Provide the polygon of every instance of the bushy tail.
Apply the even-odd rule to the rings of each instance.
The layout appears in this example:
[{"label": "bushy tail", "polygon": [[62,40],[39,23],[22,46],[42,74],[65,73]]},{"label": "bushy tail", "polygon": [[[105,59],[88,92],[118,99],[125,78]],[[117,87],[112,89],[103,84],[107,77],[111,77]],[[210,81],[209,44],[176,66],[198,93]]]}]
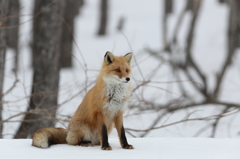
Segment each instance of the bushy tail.
[{"label": "bushy tail", "polygon": [[47,148],[51,145],[56,144],[66,144],[67,130],[62,128],[44,128],[40,129],[34,133],[33,138],[32,145],[41,148]]}]

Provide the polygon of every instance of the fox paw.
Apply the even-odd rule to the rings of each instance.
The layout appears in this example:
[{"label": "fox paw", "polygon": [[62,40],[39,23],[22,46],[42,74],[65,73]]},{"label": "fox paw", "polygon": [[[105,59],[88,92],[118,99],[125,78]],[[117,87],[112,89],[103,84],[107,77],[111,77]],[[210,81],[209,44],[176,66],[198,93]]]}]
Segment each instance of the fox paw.
[{"label": "fox paw", "polygon": [[124,149],[133,149],[135,148],[131,145],[127,145],[125,146],[121,147]]},{"label": "fox paw", "polygon": [[104,147],[100,148],[103,150],[112,150],[111,146],[106,146]]},{"label": "fox paw", "polygon": [[90,141],[82,141],[78,144],[81,146],[86,147],[92,146],[92,142]]}]

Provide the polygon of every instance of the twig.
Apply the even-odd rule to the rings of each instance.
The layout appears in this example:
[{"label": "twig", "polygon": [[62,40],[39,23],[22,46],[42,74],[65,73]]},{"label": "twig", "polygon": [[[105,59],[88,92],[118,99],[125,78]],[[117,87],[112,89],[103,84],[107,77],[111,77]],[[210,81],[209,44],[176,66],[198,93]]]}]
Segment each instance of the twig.
[{"label": "twig", "polygon": [[[212,133],[210,137],[214,138],[216,134],[216,130],[220,120],[222,117],[220,114],[218,118],[217,117],[214,123],[212,124],[213,130],[212,128]],[[231,107],[226,106],[226,107],[222,112],[222,114],[226,113],[230,108]]]},{"label": "twig", "polygon": [[15,80],[13,84],[3,95],[4,96],[11,92],[16,86],[16,85],[19,81],[19,79],[18,79],[16,71],[14,71]]},{"label": "twig", "polygon": [[[2,27],[0,27],[0,29],[11,29],[16,27],[20,27],[19,26],[29,22],[36,18],[38,15],[39,17],[39,13],[40,14],[47,8],[59,0],[54,0],[46,6],[40,11],[33,16],[33,18],[31,18],[28,20],[24,22],[20,23],[17,25]],[[9,16],[8,18],[10,18]]]},{"label": "twig", "polygon": [[[145,79],[141,70],[139,66],[135,56],[133,56],[134,61],[142,78],[145,82]],[[128,44],[131,51],[132,53],[133,51],[133,50],[131,46],[131,44],[129,40],[125,34],[122,30],[119,30],[122,34],[126,40]]]},{"label": "twig", "polygon": [[240,111],[239,110],[234,112],[233,112],[229,114],[226,114],[230,112],[228,112],[224,114],[221,113],[221,114],[211,116],[207,117],[199,118],[188,119],[184,119],[179,121],[164,125],[158,127],[154,127],[147,129],[140,130],[138,129],[125,128],[125,130],[137,132],[149,132],[150,130],[154,130],[170,126],[185,122],[189,121],[193,121],[206,120],[212,120],[218,118],[219,118],[219,116],[223,117],[231,115],[236,113]]}]

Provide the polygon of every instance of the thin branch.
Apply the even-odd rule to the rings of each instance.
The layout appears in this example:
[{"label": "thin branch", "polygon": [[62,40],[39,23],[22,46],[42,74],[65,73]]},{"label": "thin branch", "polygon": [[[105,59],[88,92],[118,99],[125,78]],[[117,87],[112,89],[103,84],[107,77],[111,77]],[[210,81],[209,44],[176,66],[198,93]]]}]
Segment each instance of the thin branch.
[{"label": "thin branch", "polygon": [[19,79],[18,79],[16,71],[14,71],[15,80],[13,84],[3,95],[4,96],[11,92],[16,86],[16,85],[19,81]]},{"label": "thin branch", "polygon": [[184,119],[179,121],[164,125],[158,127],[154,127],[147,129],[140,130],[138,129],[125,128],[125,130],[137,132],[149,132],[151,130],[161,129],[162,128],[167,127],[181,123],[191,121],[196,121],[209,120],[213,120],[219,118],[219,116],[224,117],[240,112],[239,111],[238,109],[237,111],[229,113],[230,112],[226,112],[225,114],[220,113],[222,114],[220,114],[207,117],[199,118],[188,119]]},{"label": "thin branch", "polygon": [[[31,18],[28,20],[24,22],[20,23],[17,25],[8,26],[4,27],[0,27],[0,29],[11,29],[16,27],[20,27],[19,26],[29,22],[33,20],[47,8],[59,0],[54,0],[46,6],[40,11],[33,16],[33,18]],[[10,18],[9,16],[8,18]]]},{"label": "thin branch", "polygon": [[[210,137],[214,138],[216,134],[217,127],[221,118],[222,118],[222,115],[219,115],[218,119],[217,117],[214,123],[212,124],[213,130],[212,128],[212,133]],[[231,107],[226,107],[222,112],[222,114],[226,113],[230,108]]]},{"label": "thin branch", "polygon": [[[119,30],[122,34],[126,40],[131,51],[133,54],[133,50],[131,44],[129,40],[125,34],[122,30]],[[139,66],[135,56],[133,56],[134,61],[141,76],[144,81],[145,81],[145,79],[141,70]]]}]

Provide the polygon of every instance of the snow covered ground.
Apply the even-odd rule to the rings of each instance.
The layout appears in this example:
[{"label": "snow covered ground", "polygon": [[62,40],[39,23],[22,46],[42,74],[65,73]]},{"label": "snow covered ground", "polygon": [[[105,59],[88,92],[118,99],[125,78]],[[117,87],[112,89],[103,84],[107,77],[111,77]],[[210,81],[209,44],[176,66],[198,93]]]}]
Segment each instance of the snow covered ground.
[{"label": "snow covered ground", "polygon": [[19,139],[15,140],[7,139],[0,139],[0,151],[2,159],[51,159],[55,158],[62,159],[91,159],[95,158],[100,159],[135,159],[179,159],[240,159],[240,153],[239,149],[240,145],[240,139],[218,139],[196,138],[130,138],[129,142],[136,148],[132,150],[126,150],[121,148],[117,138],[110,138],[109,140],[111,147],[112,145],[113,150],[109,151],[104,151],[100,149],[100,146],[89,147],[85,147],[65,145],[54,145],[47,149],[42,149],[31,146],[31,139]]}]

